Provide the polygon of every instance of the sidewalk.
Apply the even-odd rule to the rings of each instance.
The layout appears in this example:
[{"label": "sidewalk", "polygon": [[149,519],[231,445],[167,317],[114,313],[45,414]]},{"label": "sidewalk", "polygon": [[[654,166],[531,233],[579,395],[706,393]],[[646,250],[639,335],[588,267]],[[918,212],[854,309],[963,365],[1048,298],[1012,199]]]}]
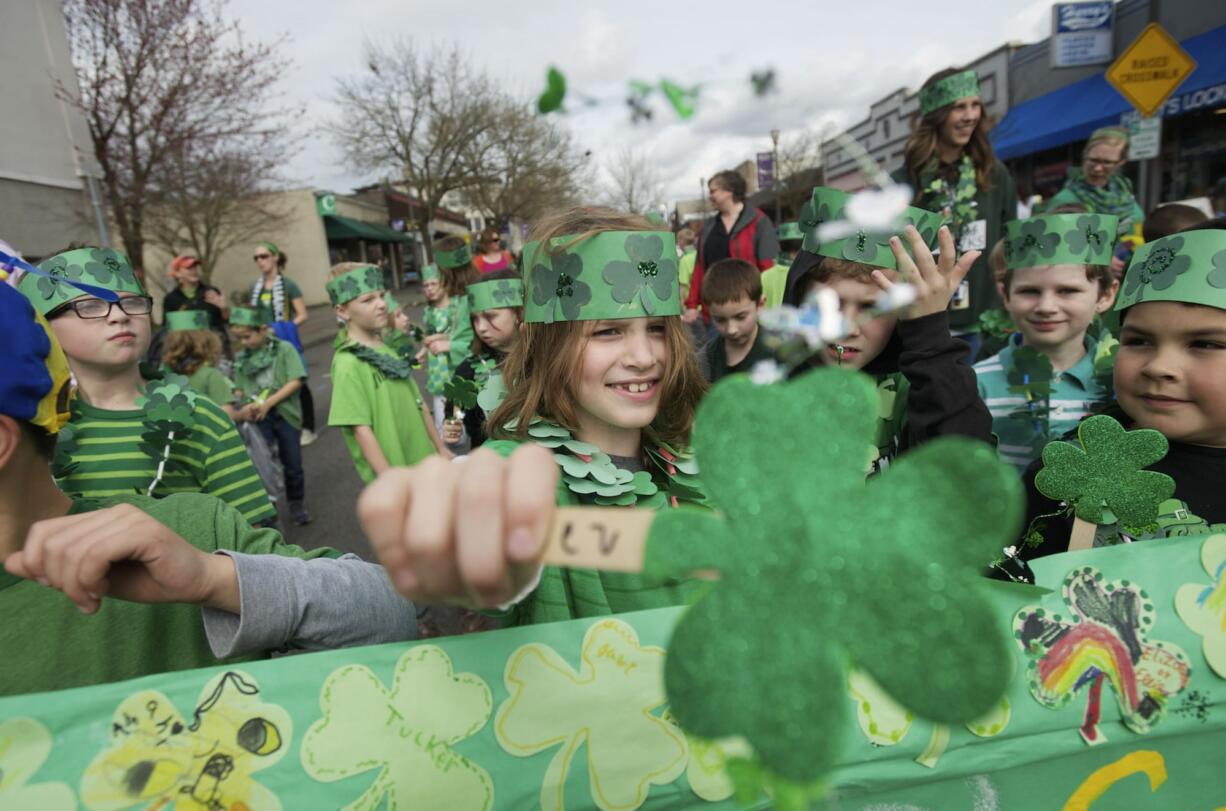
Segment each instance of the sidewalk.
[{"label": "sidewalk", "polygon": [[[331,342],[335,337],[337,330],[337,323],[333,308],[330,304],[320,304],[308,307],[308,319],[299,329],[299,337],[304,349]],[[396,298],[406,309],[411,311],[424,306],[425,300],[419,285],[411,284],[393,293]],[[414,316],[419,314],[411,312],[410,319]]]}]

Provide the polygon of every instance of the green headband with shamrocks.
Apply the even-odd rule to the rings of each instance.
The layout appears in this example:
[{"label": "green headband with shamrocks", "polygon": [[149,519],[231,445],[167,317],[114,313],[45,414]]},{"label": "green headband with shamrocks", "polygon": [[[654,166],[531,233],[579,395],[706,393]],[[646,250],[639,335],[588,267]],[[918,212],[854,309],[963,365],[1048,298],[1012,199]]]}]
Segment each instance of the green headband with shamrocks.
[{"label": "green headband with shamrocks", "polygon": [[471,313],[476,313],[488,310],[502,308],[522,307],[524,303],[524,286],[521,279],[497,279],[470,284],[467,288],[467,294]]},{"label": "green headband with shamrocks", "polygon": [[798,222],[793,221],[780,224],[778,230],[778,238],[780,241],[791,240],[799,241],[804,239],[804,235]]},{"label": "green headband with shamrocks", "polygon": [[1168,301],[1198,304],[1226,310],[1226,232],[1217,228],[1182,232],[1144,244],[1137,249],[1128,268],[1115,306],[1115,310],[1123,310],[1141,302]]},{"label": "green headband with shamrocks", "polygon": [[[846,260],[891,270],[897,269],[897,263],[889,244],[889,238],[895,235],[902,236],[903,228],[908,224],[913,225],[930,248],[936,245],[937,233],[943,222],[942,215],[915,207],[907,207],[900,216],[898,230],[872,234],[861,230],[845,238],[821,241],[818,236],[819,226],[844,220],[846,207],[854,195],[831,187],[814,187],[810,200],[801,208],[799,226],[804,235],[803,249],[808,252],[830,258]],[[903,247],[909,251],[909,245],[904,238]]]},{"label": "green headband with shamrocks", "polygon": [[398,310],[402,309],[402,305],[400,303],[393,295],[390,291],[384,292],[384,300],[387,306],[388,313],[390,314]]},{"label": "green headband with shamrocks", "polygon": [[73,285],[74,280],[118,293],[130,293],[144,296],[146,292],[126,256],[121,252],[107,248],[84,248],[63,252],[41,262],[37,267],[47,275],[23,274],[17,287],[43,316],[69,301],[91,294]]},{"label": "green headband with shamrocks", "polygon": [[435,260],[438,267],[445,269],[453,269],[463,267],[469,265],[472,258],[469,246],[466,244],[458,248],[448,251],[444,251],[440,250],[435,252]]},{"label": "green headband with shamrocks", "polygon": [[325,287],[333,306],[339,306],[367,293],[374,292],[384,292],[386,288],[382,270],[375,265],[363,265],[340,275],[330,280]]},{"label": "green headband with shamrocks", "polygon": [[232,326],[239,326],[253,328],[258,328],[266,326],[270,324],[269,318],[264,315],[263,311],[245,307],[232,307],[229,314],[228,323]]},{"label": "green headband with shamrocks", "polygon": [[976,70],[970,69],[947,76],[919,90],[920,115],[926,115],[933,111],[954,103],[959,99],[981,95]]},{"label": "green headband with shamrocks", "polygon": [[525,245],[523,265],[526,273],[525,322],[550,323],[557,321],[616,319],[680,315],[679,279],[674,234],[666,231],[615,231],[586,236],[578,234],[551,239],[548,250],[538,241]]},{"label": "green headband with shamrocks", "polygon": [[431,281],[441,281],[441,275],[438,267],[435,263],[430,263],[421,268],[421,278],[422,282]]},{"label": "green headband with shamrocks", "polygon": [[168,332],[174,332],[196,330],[210,330],[208,313],[201,310],[185,310],[166,313],[165,325]]},{"label": "green headband with shamrocks", "polygon": [[1116,216],[1099,214],[1058,214],[1038,216],[1007,222],[1004,249],[1007,266],[1011,269],[1026,268],[1064,264],[1109,265],[1112,257],[1118,220]]}]

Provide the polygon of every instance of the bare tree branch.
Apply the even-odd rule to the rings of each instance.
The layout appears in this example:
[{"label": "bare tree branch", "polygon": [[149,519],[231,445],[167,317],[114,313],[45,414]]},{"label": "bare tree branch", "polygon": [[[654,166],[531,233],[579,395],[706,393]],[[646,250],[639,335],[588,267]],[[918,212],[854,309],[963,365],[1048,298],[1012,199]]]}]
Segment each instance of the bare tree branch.
[{"label": "bare tree branch", "polygon": [[625,148],[613,155],[605,164],[607,202],[611,207],[639,214],[658,209],[663,201],[663,186],[658,167],[644,155],[630,148]]}]

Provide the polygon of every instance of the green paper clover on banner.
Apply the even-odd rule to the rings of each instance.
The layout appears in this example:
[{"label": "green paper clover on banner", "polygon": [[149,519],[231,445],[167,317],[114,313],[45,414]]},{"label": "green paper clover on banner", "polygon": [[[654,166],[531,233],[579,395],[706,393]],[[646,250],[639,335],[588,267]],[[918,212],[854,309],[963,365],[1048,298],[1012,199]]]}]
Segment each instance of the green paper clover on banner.
[{"label": "green paper clover on banner", "polygon": [[365,271],[365,286],[372,290],[381,289],[385,287],[385,281],[383,273],[381,269],[375,266],[370,266]]},{"label": "green paper clover on banner", "polygon": [[[807,785],[827,774],[836,761],[847,724],[846,672],[850,663],[872,675],[891,696],[918,715],[940,723],[965,723],[982,715],[1001,697],[1013,667],[1006,641],[981,590],[979,571],[1017,536],[1022,490],[1016,474],[985,444],[951,436],[908,451],[881,474],[865,481],[865,468],[877,433],[877,389],[867,375],[843,369],[822,367],[785,384],[758,386],[742,376],[731,376],[714,387],[698,409],[693,443],[715,513],[685,508],[663,511],[654,519],[648,539],[646,572],[676,577],[700,570],[718,570],[720,580],[683,616],[672,637],[664,673],[671,710],[688,734],[714,740],[740,734],[750,743],[762,765],[785,781]],[[787,454],[780,454],[777,424],[806,424],[813,428],[793,438]],[[805,632],[767,617],[805,617]],[[772,487],[745,486],[769,478]]]},{"label": "green paper clover on banner", "polygon": [[1178,276],[1191,268],[1192,262],[1191,257],[1178,253],[1183,248],[1184,240],[1180,237],[1170,237],[1149,251],[1136,273],[1128,273],[1125,278],[1125,296],[1131,296],[1135,292],[1137,296],[1136,302],[1142,301],[1145,286],[1151,286],[1156,290],[1165,290],[1174,284]]},{"label": "green paper clover on banner", "polygon": [[55,256],[38,266],[51,276],[38,277],[37,288],[44,298],[49,299],[57,295],[65,300],[69,300],[83,293],[80,290],[59,280],[80,280],[82,275],[82,268],[78,265],[69,265],[62,256]]},{"label": "green paper clover on banner", "polygon": [[1175,603],[1177,612],[1188,628],[1203,637],[1202,650],[1207,663],[1220,678],[1226,678],[1226,534],[1215,534],[1206,537],[1201,548],[1202,565],[1209,576],[1210,584],[1195,583],[1182,585],[1176,593]]},{"label": "green paper clover on banner", "polygon": [[1209,273],[1207,277],[1208,283],[1215,288],[1226,289],[1226,249],[1215,254],[1211,259],[1213,268]]},{"label": "green paper clover on banner", "polygon": [[1075,254],[1091,254],[1097,252],[1107,243],[1114,240],[1114,235],[1109,233],[1107,229],[1101,227],[1101,219],[1096,214],[1078,217],[1075,229],[1065,233],[1065,241],[1070,251]]},{"label": "green paper clover on banner", "polygon": [[127,274],[126,269],[118,260],[113,252],[101,249],[94,249],[91,253],[90,259],[83,267],[84,273],[92,277],[100,284],[105,286],[114,283],[122,277],[126,278]]},{"label": "green paper clover on banner", "polygon": [[634,628],[616,618],[596,622],[586,632],[580,653],[581,666],[578,673],[551,647],[537,643],[523,645],[508,658],[504,680],[509,697],[499,708],[495,722],[495,736],[505,751],[522,758],[557,747],[541,786],[540,807],[545,811],[562,811],[567,774],[582,745],[586,746],[592,798],[596,806],[604,811],[637,809],[646,801],[651,786],[672,783],[685,769],[688,755],[685,735],[670,722],[652,713],[666,703],[662,681],[665,651],[658,647],[641,646]]},{"label": "green paper clover on banner", "polygon": [[339,278],[335,286],[336,292],[335,300],[338,302],[342,300],[347,301],[351,300],[359,294],[360,287],[356,279],[349,277]]},{"label": "green paper clover on banner", "polygon": [[592,291],[588,284],[578,279],[583,270],[582,258],[576,254],[563,252],[549,256],[549,267],[537,262],[531,270],[533,301],[540,306],[547,306],[543,323],[552,323],[555,319],[557,306],[561,308],[564,320],[576,320],[583,306],[591,301]]},{"label": "green paper clover on banner", "polygon": [[390,692],[372,670],[362,665],[348,665],[335,670],[324,683],[319,696],[323,717],[313,723],[303,739],[300,758],[307,775],[322,782],[333,782],[378,769],[373,783],[343,811],[366,811],[385,806],[389,809],[441,808],[485,811],[493,806],[494,784],[488,772],[451,748],[486,726],[493,706],[488,684],[471,673],[455,674],[448,654],[439,646],[423,645],[410,648],[396,663]]},{"label": "green paper clover on banner", "polygon": [[1044,465],[1035,478],[1036,489],[1050,498],[1070,504],[1078,518],[1093,524],[1110,524],[1116,521],[1127,528],[1144,528],[1156,522],[1159,504],[1172,496],[1175,486],[1174,480],[1164,474],[1143,469],[1163,458],[1169,449],[1166,437],[1158,431],[1150,429],[1127,431],[1114,419],[1106,415],[1097,415],[1080,422],[1077,434],[1079,444],[1061,441],[1047,444],[1042,455]]},{"label": "green paper clover on banner", "polygon": [[515,306],[515,302],[519,298],[518,292],[509,280],[504,279],[499,281],[491,295],[494,301],[503,307],[510,307]]},{"label": "green paper clover on banner", "polygon": [[13,718],[0,723],[0,808],[23,809],[37,809],[41,811],[74,811],[77,806],[73,789],[62,782],[28,784],[52,752],[53,737],[43,724],[31,718]]},{"label": "green paper clover on banner", "polygon": [[884,247],[863,230],[859,230],[856,234],[849,236],[845,241],[843,252],[843,257],[851,261],[872,264],[876,263],[878,254]]},{"label": "green paper clover on banner", "polygon": [[660,236],[649,234],[627,236],[624,248],[631,261],[613,261],[605,265],[601,278],[611,286],[611,297],[620,304],[628,304],[638,297],[646,314],[655,314],[657,307],[656,301],[663,302],[669,299],[677,283],[678,268],[674,257],[664,257],[664,241]]},{"label": "green paper clover on banner", "polygon": [[1019,266],[1038,266],[1044,264],[1042,259],[1053,257],[1060,243],[1060,235],[1056,233],[1047,233],[1047,223],[1039,218],[1023,223],[1020,227],[1020,239],[1006,246],[1006,253],[1017,258],[1013,261],[1023,263]]}]

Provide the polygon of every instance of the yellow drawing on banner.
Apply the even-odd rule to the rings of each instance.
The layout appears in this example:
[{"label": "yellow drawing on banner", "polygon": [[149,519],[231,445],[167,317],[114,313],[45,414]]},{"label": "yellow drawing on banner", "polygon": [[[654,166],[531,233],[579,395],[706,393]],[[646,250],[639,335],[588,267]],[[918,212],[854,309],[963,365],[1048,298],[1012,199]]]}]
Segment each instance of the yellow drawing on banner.
[{"label": "yellow drawing on banner", "polygon": [[646,801],[651,786],[671,783],[686,769],[687,747],[684,734],[665,719],[652,713],[666,703],[663,685],[664,649],[641,646],[633,628],[620,620],[608,619],[593,623],[583,640],[579,673],[551,647],[537,643],[521,646],[508,660],[504,678],[509,697],[500,707],[494,727],[499,744],[513,755],[527,757],[557,746],[541,787],[541,808],[548,811],[564,809],[566,775],[581,746],[586,745],[592,799],[602,811],[637,809]]},{"label": "yellow drawing on banner", "polygon": [[252,677],[238,670],[215,675],[204,687],[190,717],[182,715],[165,695],[155,690],[143,690],[122,701],[114,713],[110,728],[110,745],[87,766],[81,782],[81,801],[91,811],[116,811],[137,806],[164,811],[232,811],[236,809],[276,811],[282,807],[275,793],[255,780],[255,773],[274,765],[287,753],[292,737],[292,721],[283,707],[261,701],[259,686]]},{"label": "yellow drawing on banner", "polygon": [[1185,584],[1178,589],[1175,602],[1178,615],[1191,630],[1203,637],[1203,654],[1210,667],[1222,678],[1226,678],[1226,534],[1216,534],[1208,537],[1201,546],[1201,562],[1211,581],[1208,585],[1200,584]]},{"label": "yellow drawing on banner", "polygon": [[487,683],[472,673],[455,674],[450,657],[438,646],[424,645],[411,648],[396,662],[390,691],[371,669],[362,665],[346,665],[330,674],[320,691],[322,718],[314,722],[303,738],[301,757],[304,770],[317,781],[332,782],[375,769],[379,770],[372,784],[344,809],[377,809],[386,795],[388,809],[451,809],[455,811],[484,811],[493,805],[494,787],[489,773],[450,747],[478,732],[487,723],[492,711],[492,696]]},{"label": "yellow drawing on banner", "polygon": [[0,809],[37,809],[41,811],[75,811],[76,800],[72,788],[62,782],[29,783],[47,759],[52,749],[52,736],[43,724],[31,718],[15,718],[0,723]]}]

